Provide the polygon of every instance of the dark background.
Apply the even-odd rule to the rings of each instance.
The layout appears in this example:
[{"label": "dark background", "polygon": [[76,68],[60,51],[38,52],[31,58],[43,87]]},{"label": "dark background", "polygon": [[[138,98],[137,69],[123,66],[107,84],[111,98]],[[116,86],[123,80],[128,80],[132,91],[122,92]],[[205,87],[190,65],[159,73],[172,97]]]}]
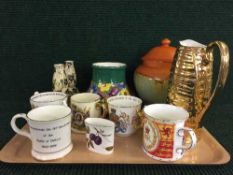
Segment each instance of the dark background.
[{"label": "dark background", "polygon": [[[50,2],[45,0],[35,1],[11,0],[7,1],[0,1],[0,105],[0,149],[4,146],[14,134],[9,124],[12,116],[20,112],[26,112],[30,109],[29,98],[36,90],[40,91],[51,90],[51,82],[54,63],[63,62],[68,59],[74,60],[78,77],[78,87],[82,92],[88,88],[91,78],[91,63],[99,61],[118,61],[127,63],[127,79],[130,89],[134,89],[133,84],[133,71],[141,62],[140,58],[151,48],[160,44],[161,39],[167,37],[171,39],[173,46],[178,46],[178,41],[189,38],[207,44],[212,41],[221,40],[228,44],[231,53],[233,53],[232,43],[233,39],[233,1],[184,1],[178,0],[168,1],[88,1],[68,0],[64,2],[57,0]],[[233,174],[232,161],[226,165],[213,167],[207,166],[196,167],[188,166],[161,166],[117,165],[58,165],[16,165],[0,163],[0,174],[33,174],[60,173],[65,174],[92,173],[131,174],[140,174],[144,173],[153,174],[180,174],[184,173],[207,174]],[[215,99],[203,122],[203,124],[229,152],[233,152],[232,122],[233,112],[233,81],[233,72],[231,69],[225,89]],[[216,79],[219,56],[216,55],[214,74]]]}]

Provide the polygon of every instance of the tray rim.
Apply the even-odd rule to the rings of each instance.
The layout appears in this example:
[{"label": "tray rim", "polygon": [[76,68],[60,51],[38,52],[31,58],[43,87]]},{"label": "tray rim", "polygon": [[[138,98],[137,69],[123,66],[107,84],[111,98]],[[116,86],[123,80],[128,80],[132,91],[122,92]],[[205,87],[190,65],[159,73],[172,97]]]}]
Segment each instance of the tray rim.
[{"label": "tray rim", "polygon": [[[209,136],[222,151],[223,153],[223,158],[216,162],[202,163],[185,163],[167,162],[153,163],[149,162],[147,163],[143,163],[137,162],[139,163],[121,162],[122,163],[116,162],[117,163],[109,162],[104,163],[92,162],[88,163],[84,162],[59,162],[47,161],[29,162],[20,162],[9,160],[4,159],[4,151],[18,135],[19,134],[16,134],[4,145],[0,151],[0,162],[4,163],[13,164],[52,164],[57,165],[76,164],[84,165],[93,164],[102,164],[111,165],[116,164],[128,165],[132,164],[141,165],[176,165],[199,166],[203,166],[208,165],[215,166],[227,164],[231,159],[231,157],[229,153],[217,140],[205,127],[202,127],[203,132]],[[22,127],[24,128],[27,124],[26,125]]]}]

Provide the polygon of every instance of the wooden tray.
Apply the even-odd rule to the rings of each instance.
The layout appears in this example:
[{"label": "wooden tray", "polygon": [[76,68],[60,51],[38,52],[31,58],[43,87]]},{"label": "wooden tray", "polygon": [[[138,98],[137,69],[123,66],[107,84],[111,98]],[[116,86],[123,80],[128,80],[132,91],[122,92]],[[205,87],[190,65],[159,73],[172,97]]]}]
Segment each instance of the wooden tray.
[{"label": "wooden tray", "polygon": [[94,163],[99,164],[165,164],[190,164],[194,165],[207,164],[223,164],[227,163],[230,159],[230,155],[215,139],[204,127],[200,130],[201,138],[197,145],[194,149],[187,152],[182,159],[174,162],[163,162],[155,160],[149,157],[143,152],[142,147],[142,135],[141,131],[139,131],[133,135],[125,138],[116,136],[115,140],[115,144],[114,153],[110,155],[100,155],[89,151],[86,147],[86,143],[85,136],[81,134],[72,134],[72,138],[74,146],[73,150],[67,155],[63,158],[53,161],[39,161],[33,158],[30,153],[31,148],[31,144],[30,140],[25,137],[20,136],[16,135],[7,143],[0,153],[0,160],[4,162],[13,163],[54,163],[58,164],[75,163],[81,164],[85,163],[90,164]]}]

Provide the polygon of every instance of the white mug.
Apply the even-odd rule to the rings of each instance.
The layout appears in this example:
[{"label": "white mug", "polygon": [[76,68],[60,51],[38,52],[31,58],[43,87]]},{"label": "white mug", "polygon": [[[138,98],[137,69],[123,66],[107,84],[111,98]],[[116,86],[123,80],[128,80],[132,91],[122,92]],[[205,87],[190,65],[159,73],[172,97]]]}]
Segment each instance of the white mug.
[{"label": "white mug", "polygon": [[140,118],[138,115],[141,109],[142,100],[136,97],[132,96],[114,96],[107,99],[109,114],[109,119],[113,121],[116,125],[115,130],[116,134],[120,136],[128,136],[133,134],[136,130],[137,129],[140,122]]},{"label": "white mug", "polygon": [[[152,104],[144,107],[143,111],[145,116],[144,122],[143,133],[143,142],[144,152],[149,156],[154,159],[164,161],[174,161],[182,158],[185,152],[186,151],[194,147],[195,147],[197,140],[196,136],[193,130],[184,126],[185,122],[189,116],[188,112],[182,108],[167,104]],[[192,142],[188,145],[184,145],[184,131],[190,135]]]},{"label": "white mug", "polygon": [[[21,114],[17,114],[12,118],[11,122],[11,126],[14,131],[20,135],[24,136],[28,138],[32,141],[32,148],[31,153],[33,157],[39,160],[51,160],[63,157],[67,154],[72,150],[73,145],[71,141],[71,108],[60,105],[52,105],[50,106],[46,106],[40,107],[33,109],[26,114],[22,113]],[[16,125],[16,121],[18,118],[22,118],[26,120],[29,126],[29,132],[20,130]]]},{"label": "white mug", "polygon": [[65,93],[59,92],[46,92],[38,93],[40,92],[35,92],[33,96],[30,97],[30,101],[31,107],[32,109],[38,107],[50,105],[63,105],[67,106],[67,95]]},{"label": "white mug", "polygon": [[96,153],[103,154],[107,155],[112,153],[114,148],[114,132],[115,124],[111,121],[105,119],[99,118],[88,118],[86,119],[85,120],[86,130],[87,146],[89,150]]}]

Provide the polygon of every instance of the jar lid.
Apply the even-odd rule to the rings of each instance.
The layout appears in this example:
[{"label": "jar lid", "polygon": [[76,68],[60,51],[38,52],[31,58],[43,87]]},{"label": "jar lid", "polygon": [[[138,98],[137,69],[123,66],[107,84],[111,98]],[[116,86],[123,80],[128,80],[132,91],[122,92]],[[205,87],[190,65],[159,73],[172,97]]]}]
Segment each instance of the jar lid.
[{"label": "jar lid", "polygon": [[154,47],[142,58],[144,62],[145,61],[158,61],[167,62],[171,63],[173,60],[174,54],[175,56],[176,48],[171,46],[170,45],[171,41],[168,39],[166,38],[161,41],[161,46]]}]

